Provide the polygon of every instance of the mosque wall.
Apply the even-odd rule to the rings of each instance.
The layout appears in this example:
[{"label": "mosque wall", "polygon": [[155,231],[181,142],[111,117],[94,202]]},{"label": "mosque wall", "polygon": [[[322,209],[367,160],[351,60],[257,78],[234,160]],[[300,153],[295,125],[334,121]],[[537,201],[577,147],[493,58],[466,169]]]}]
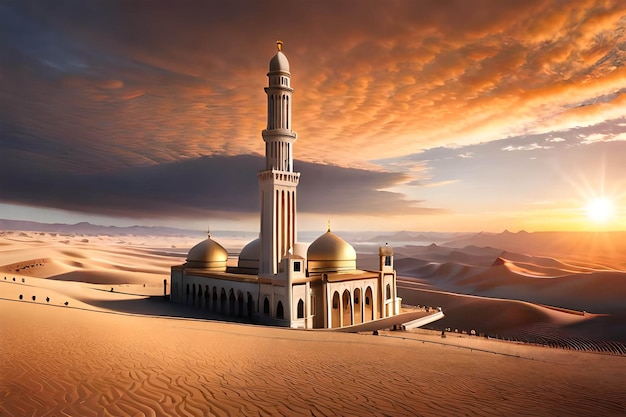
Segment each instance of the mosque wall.
[{"label": "mosque wall", "polygon": [[367,322],[375,319],[380,318],[379,303],[377,295],[380,294],[379,283],[379,277],[371,277],[373,278],[346,281],[325,283],[325,299],[329,301],[326,306],[326,314],[325,327],[332,328],[340,327]]}]

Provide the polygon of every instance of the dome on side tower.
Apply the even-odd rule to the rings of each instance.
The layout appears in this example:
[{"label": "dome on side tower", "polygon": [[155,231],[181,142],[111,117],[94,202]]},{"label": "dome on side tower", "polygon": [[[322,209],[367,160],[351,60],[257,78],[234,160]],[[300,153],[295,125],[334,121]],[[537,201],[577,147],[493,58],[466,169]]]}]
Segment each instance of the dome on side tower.
[{"label": "dome on side tower", "polygon": [[259,238],[253,240],[244,246],[240,253],[238,261],[238,268],[254,269],[258,270],[259,266],[260,253],[261,247],[261,242]]},{"label": "dome on side tower", "polygon": [[214,271],[225,271],[228,258],[228,254],[225,248],[215,241],[209,235],[207,239],[195,245],[189,252],[187,258],[186,266],[190,268],[199,268],[208,269]]},{"label": "dome on side tower", "polygon": [[278,71],[285,72],[289,73],[290,71],[289,63],[286,56],[282,52],[282,41],[277,41],[278,52],[270,61],[269,71],[272,72]]},{"label": "dome on side tower", "polygon": [[340,237],[331,232],[330,228],[326,233],[316,239],[308,248],[307,255],[308,269],[309,273],[314,273],[331,272],[352,270],[356,270],[356,253],[353,247]]}]

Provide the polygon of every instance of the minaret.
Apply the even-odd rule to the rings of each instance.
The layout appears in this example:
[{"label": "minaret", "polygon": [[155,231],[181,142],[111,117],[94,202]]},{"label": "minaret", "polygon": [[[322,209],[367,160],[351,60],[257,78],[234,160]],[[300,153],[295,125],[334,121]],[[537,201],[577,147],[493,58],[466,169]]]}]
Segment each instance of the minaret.
[{"label": "minaret", "polygon": [[265,90],[267,97],[267,128],[261,133],[266,146],[266,168],[258,174],[259,181],[261,212],[261,245],[259,274],[277,274],[280,261],[287,252],[292,249],[297,237],[296,224],[296,192],[300,174],[293,171],[293,159],[292,146],[298,136],[291,129],[291,107],[293,90],[290,86],[290,76],[289,63],[282,51],[282,41],[277,41],[278,52],[271,60],[267,76],[269,83]]}]

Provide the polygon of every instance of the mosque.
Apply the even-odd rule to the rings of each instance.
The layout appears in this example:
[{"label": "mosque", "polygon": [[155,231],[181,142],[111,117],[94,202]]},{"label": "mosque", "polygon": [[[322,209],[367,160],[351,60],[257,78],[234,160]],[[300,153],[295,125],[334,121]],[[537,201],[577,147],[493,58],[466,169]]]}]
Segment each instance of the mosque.
[{"label": "mosque", "polygon": [[241,317],[252,322],[297,328],[335,328],[349,326],[400,314],[401,299],[397,296],[396,273],[393,267],[393,249],[385,245],[379,248],[379,270],[357,270],[356,253],[352,246],[329,229],[309,245],[297,243],[297,190],[300,174],[294,171],[292,147],[298,135],[292,129],[292,95],[290,67],[279,40],[278,51],[269,64],[267,94],[267,128],[261,132],[265,145],[265,169],[258,173],[260,204],[260,233],[258,238],[250,242],[242,249],[236,266],[227,266],[228,254],[224,247],[209,236],[190,250],[185,263],[171,267],[171,301],[191,305],[224,315]]}]

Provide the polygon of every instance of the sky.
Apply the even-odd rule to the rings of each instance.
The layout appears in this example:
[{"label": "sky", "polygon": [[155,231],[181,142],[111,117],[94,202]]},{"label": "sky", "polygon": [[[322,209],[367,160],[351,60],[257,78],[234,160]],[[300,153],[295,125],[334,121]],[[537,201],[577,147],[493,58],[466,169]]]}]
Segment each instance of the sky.
[{"label": "sky", "polygon": [[0,0],[0,218],[71,223],[86,221],[106,225],[158,225],[198,229],[259,230],[259,202],[257,172],[264,168],[262,130],[266,126],[266,71],[280,39],[290,63],[292,80],[295,171],[302,172],[298,194],[299,230],[325,230],[329,219],[337,230],[491,231],[626,230],[626,1],[580,0],[261,1],[65,0],[60,1]]}]

